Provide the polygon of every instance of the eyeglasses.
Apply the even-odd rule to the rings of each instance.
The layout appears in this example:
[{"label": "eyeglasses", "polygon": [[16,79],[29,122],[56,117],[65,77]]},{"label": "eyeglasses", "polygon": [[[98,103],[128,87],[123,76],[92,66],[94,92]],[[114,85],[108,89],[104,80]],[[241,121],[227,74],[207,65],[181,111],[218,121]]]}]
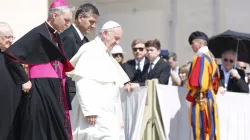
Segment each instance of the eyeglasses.
[{"label": "eyeglasses", "polygon": [[234,63],[234,60],[225,58],[225,59],[222,60],[225,62],[227,62]]},{"label": "eyeglasses", "polygon": [[13,36],[2,36],[6,38],[6,39],[10,39],[14,40],[16,38]]},{"label": "eyeglasses", "polygon": [[118,57],[118,56],[122,57],[123,56],[122,53],[115,53],[117,54],[112,54],[113,57]]},{"label": "eyeglasses", "polygon": [[145,49],[143,48],[132,48],[134,52],[137,52],[137,50],[142,51]]}]

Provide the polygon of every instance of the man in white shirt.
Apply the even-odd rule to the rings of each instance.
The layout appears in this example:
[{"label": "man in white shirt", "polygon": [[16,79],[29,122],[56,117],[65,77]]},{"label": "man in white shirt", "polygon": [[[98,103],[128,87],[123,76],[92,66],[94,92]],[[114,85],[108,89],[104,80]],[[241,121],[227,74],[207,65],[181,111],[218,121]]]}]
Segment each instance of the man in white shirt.
[{"label": "man in white shirt", "polygon": [[[77,52],[81,46],[85,43],[89,42],[88,38],[85,35],[95,28],[96,24],[96,22],[99,16],[99,12],[97,8],[93,5],[88,3],[80,6],[76,12],[75,17],[75,22],[67,29],[62,33],[60,34],[62,38],[63,46],[65,52],[68,59],[71,59]],[[69,88],[68,90],[70,98],[70,101],[72,101],[76,93],[75,84],[71,79],[67,77],[67,83]]]},{"label": "man in white shirt", "polygon": [[148,69],[147,79],[158,79],[160,84],[168,84],[168,82],[170,75],[170,68],[171,68],[169,64],[162,59],[160,57],[160,53],[161,45],[159,40],[155,39],[156,40],[150,40],[145,43],[145,46],[147,50],[147,56],[150,62],[150,65]]},{"label": "man in white shirt", "polygon": [[75,68],[72,72],[68,73],[68,76],[74,80],[76,84],[76,95],[72,102],[72,110],[70,113],[72,125],[73,137],[74,140],[120,140],[120,134],[122,119],[121,105],[119,88],[124,87],[124,83],[128,83],[129,79],[128,77],[121,67],[117,62],[112,56],[111,51],[114,46],[119,44],[119,42],[122,36],[122,30],[121,26],[117,23],[113,21],[108,21],[110,22],[105,23],[100,31],[100,35],[90,42],[85,44],[81,47],[77,53],[70,61]]}]

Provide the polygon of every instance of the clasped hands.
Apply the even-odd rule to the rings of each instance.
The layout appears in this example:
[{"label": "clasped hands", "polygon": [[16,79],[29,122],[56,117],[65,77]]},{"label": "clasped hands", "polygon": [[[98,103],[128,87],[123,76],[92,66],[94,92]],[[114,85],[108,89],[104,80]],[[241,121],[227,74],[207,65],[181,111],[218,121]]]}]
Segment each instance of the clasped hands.
[{"label": "clasped hands", "polygon": [[95,125],[96,123],[97,115],[92,115],[90,116],[86,116],[87,120],[89,125]]}]

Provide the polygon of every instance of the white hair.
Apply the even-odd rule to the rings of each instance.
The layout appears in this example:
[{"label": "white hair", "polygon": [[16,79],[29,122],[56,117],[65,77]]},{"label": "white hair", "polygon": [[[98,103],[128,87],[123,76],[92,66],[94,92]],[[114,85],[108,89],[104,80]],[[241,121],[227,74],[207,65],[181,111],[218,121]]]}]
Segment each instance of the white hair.
[{"label": "white hair", "polygon": [[64,10],[71,10],[69,11],[74,12],[75,11],[75,7],[69,6],[61,6],[54,8],[50,8],[48,12],[48,16],[49,16],[55,13],[62,14],[66,11]]},{"label": "white hair", "polygon": [[114,28],[109,28],[111,29],[101,29],[99,33],[100,36],[104,31],[112,32]]},{"label": "white hair", "polygon": [[7,30],[11,29],[11,27],[8,23],[1,21],[0,22],[0,35],[4,35]]}]

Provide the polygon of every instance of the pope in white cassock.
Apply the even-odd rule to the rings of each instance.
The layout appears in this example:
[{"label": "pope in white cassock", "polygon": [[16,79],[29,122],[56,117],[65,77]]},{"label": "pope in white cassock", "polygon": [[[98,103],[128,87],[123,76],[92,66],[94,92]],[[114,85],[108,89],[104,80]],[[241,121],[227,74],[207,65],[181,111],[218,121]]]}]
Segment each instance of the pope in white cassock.
[{"label": "pope in white cassock", "polygon": [[122,86],[130,80],[126,74],[117,62],[112,56],[110,52],[113,47],[118,44],[122,36],[122,30],[121,26],[117,23],[113,21],[109,21],[103,25],[99,35],[92,41],[83,45],[74,57],[70,61],[75,68],[75,69],[67,74],[74,80],[76,84],[76,95],[72,102],[72,110],[70,113],[73,135],[73,140],[120,140],[120,134],[122,119],[120,92],[119,88],[124,87]]}]

